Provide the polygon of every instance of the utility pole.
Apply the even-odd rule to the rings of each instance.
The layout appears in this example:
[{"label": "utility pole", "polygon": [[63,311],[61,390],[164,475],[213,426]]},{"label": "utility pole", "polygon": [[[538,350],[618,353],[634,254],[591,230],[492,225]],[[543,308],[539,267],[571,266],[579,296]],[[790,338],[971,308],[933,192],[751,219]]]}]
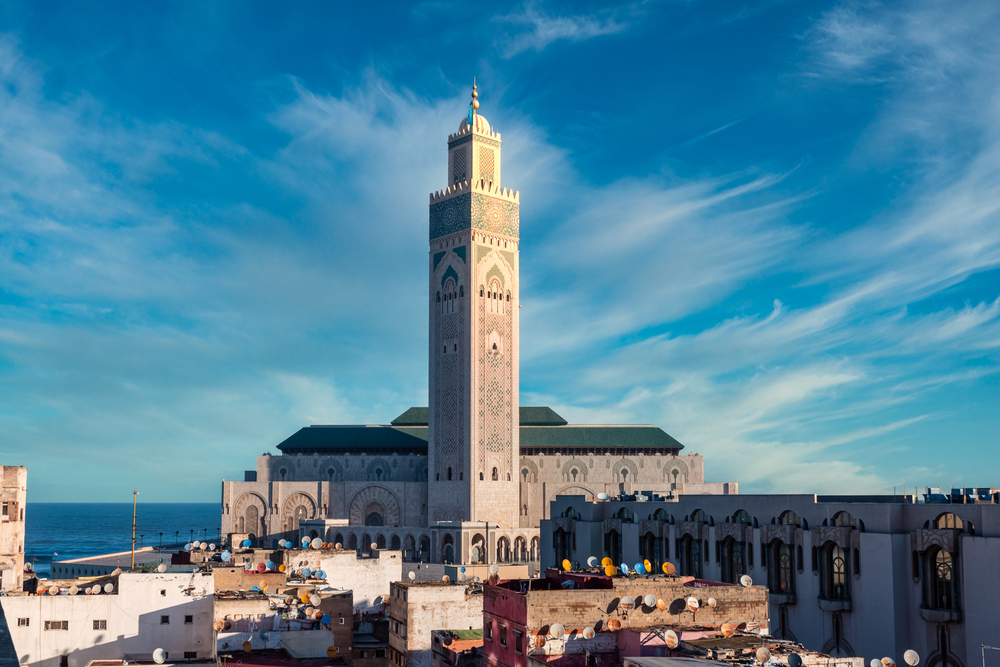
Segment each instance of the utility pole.
[{"label": "utility pole", "polygon": [[135,556],[136,534],[136,507],[138,491],[134,488],[133,505],[133,513],[132,536],[131,570],[134,570],[135,566]]}]

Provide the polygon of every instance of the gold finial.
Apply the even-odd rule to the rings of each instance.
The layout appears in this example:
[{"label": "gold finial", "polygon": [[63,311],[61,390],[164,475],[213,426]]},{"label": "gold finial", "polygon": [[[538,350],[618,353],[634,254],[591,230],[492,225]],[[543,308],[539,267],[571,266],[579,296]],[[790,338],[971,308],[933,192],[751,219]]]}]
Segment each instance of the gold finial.
[{"label": "gold finial", "polygon": [[474,82],[472,96],[472,106],[474,111],[479,108],[478,95],[477,91],[476,80],[474,76]]}]

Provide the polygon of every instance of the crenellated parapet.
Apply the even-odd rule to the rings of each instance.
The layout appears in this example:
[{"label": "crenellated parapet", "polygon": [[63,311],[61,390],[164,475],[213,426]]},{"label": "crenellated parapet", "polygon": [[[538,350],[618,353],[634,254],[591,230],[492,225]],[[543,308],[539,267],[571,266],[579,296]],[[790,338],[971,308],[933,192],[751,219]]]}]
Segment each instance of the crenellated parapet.
[{"label": "crenellated parapet", "polygon": [[472,192],[477,192],[514,203],[519,203],[519,191],[506,188],[481,179],[471,182],[467,180],[458,182],[446,188],[430,193],[430,204],[433,205],[461,194]]}]

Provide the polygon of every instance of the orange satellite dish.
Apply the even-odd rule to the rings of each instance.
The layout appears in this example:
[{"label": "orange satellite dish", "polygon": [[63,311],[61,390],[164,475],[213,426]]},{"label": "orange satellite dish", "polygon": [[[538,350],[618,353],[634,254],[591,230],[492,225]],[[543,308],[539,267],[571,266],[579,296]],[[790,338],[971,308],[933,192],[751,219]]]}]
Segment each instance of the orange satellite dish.
[{"label": "orange satellite dish", "polygon": [[656,604],[656,608],[661,611],[665,611],[667,606],[666,603],[663,599],[658,599]]},{"label": "orange satellite dish", "polygon": [[675,574],[676,570],[675,566],[671,562],[666,562],[662,565],[662,569],[665,574],[670,575]]},{"label": "orange satellite dish", "polygon": [[606,566],[605,567],[613,565],[613,560],[609,557],[604,557],[601,562],[602,566]]},{"label": "orange satellite dish", "polygon": [[613,631],[621,630],[622,625],[620,620],[613,618],[608,621],[608,628]]}]

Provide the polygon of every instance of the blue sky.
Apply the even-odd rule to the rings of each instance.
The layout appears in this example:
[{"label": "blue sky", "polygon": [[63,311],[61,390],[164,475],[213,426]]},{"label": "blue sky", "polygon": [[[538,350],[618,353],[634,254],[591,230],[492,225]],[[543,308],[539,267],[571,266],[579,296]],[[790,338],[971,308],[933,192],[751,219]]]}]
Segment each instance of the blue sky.
[{"label": "blue sky", "polygon": [[705,459],[709,481],[739,481],[743,492],[882,493],[903,486],[1000,484],[1000,383],[1000,7],[995,2],[915,3],[688,2],[525,4],[205,3],[4,3],[0,23],[0,463],[29,465],[29,500],[127,502],[135,485],[145,501],[216,501],[221,479],[240,479],[258,456],[309,423],[385,423],[411,405],[426,405],[426,311],[427,193],[446,185],[446,137],[464,117],[472,76],[480,83],[480,110],[504,136],[504,186],[520,189],[522,246],[521,403],[550,405],[573,422],[658,424]]}]

